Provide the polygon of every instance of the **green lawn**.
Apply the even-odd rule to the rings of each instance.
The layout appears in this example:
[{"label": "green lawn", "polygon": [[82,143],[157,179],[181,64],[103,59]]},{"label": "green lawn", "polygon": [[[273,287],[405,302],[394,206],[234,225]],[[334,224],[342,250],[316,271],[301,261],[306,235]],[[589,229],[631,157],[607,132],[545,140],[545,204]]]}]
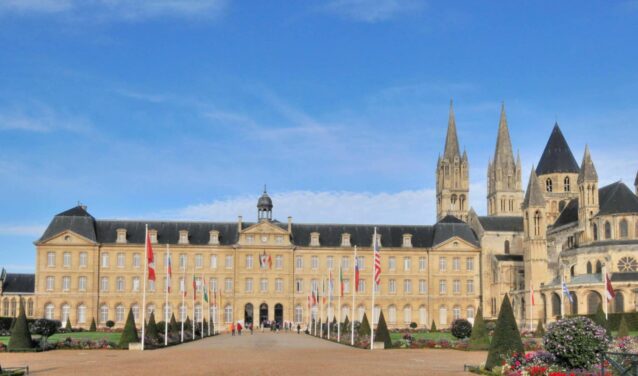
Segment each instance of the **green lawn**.
[{"label": "green lawn", "polygon": [[[121,333],[115,333],[93,332],[77,332],[75,333],[62,333],[56,334],[52,336],[48,339],[49,342],[53,342],[62,341],[69,337],[76,339],[85,339],[96,340],[105,339],[112,342],[118,343],[121,335]],[[9,336],[0,336],[0,341],[6,345],[9,341]]]},{"label": "green lawn", "polygon": [[[441,332],[429,332],[425,333],[412,333],[413,338],[418,339],[422,339],[441,340],[443,339],[448,340],[452,340],[456,339],[449,333]],[[391,333],[391,339],[394,343],[394,341],[402,340],[403,333]]]}]

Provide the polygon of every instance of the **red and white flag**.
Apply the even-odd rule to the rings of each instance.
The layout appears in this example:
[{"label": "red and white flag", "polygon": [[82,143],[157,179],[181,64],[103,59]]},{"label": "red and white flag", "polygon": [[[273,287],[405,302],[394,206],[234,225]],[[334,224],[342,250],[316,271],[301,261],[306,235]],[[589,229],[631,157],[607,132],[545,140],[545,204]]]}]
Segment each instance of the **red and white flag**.
[{"label": "red and white flag", "polygon": [[381,261],[379,245],[378,239],[376,231],[375,227],[373,244],[374,256],[374,282],[378,285],[380,284],[381,266]]},{"label": "red and white flag", "polygon": [[532,285],[530,285],[530,295],[531,305],[534,306],[535,304],[534,293],[534,289]]},{"label": "red and white flag", "polygon": [[146,247],[146,253],[148,269],[148,279],[154,281],[156,280],[154,265],[154,256],[149,234],[147,232]]},{"label": "red and white flag", "polygon": [[169,254],[167,257],[168,261],[167,268],[167,289],[168,293],[171,293],[172,275],[172,269],[171,258]]},{"label": "red and white flag", "polygon": [[607,300],[611,300],[616,297],[614,296],[616,295],[613,289],[613,287],[610,279],[608,274],[607,273],[605,274],[606,280],[606,292]]}]

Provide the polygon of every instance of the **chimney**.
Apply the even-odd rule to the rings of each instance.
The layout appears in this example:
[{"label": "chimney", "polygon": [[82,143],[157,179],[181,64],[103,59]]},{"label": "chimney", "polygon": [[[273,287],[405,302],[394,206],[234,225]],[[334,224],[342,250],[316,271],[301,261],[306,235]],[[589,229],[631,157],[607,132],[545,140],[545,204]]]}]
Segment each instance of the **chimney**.
[{"label": "chimney", "polygon": [[242,230],[242,216],[240,216],[242,215],[238,216],[238,232],[241,232]]},{"label": "chimney", "polygon": [[290,216],[288,216],[288,232],[291,233],[292,233],[292,217]]}]

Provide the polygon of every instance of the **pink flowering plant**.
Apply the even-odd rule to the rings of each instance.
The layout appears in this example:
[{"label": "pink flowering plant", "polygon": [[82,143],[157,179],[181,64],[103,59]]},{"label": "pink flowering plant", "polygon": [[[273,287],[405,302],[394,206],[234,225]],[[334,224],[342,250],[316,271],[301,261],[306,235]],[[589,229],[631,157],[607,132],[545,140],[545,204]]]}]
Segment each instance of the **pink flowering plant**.
[{"label": "pink flowering plant", "polygon": [[591,320],[585,317],[574,317],[561,320],[550,324],[543,340],[544,348],[555,356],[558,365],[567,369],[575,369],[588,370],[593,368],[600,360],[600,354],[608,349],[610,342],[606,334],[605,329],[597,325]]}]

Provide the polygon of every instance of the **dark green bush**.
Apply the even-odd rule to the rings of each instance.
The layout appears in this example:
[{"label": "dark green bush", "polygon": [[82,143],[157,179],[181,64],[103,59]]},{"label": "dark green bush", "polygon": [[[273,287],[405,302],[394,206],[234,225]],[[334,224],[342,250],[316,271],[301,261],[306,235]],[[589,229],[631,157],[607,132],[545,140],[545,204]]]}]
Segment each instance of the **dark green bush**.
[{"label": "dark green bush", "polygon": [[452,322],[451,329],[451,334],[458,339],[462,339],[470,337],[472,330],[472,325],[468,320],[464,319],[457,319]]},{"label": "dark green bush", "polygon": [[625,319],[625,316],[622,316],[621,319],[617,335],[617,337],[625,337],[629,336],[629,330],[627,322]]},{"label": "dark green bush", "polygon": [[473,350],[485,350],[489,349],[490,341],[489,334],[483,318],[481,308],[479,308],[475,317],[471,332],[469,343],[469,348]]},{"label": "dark green bush", "polygon": [[375,332],[375,342],[384,342],[384,348],[388,349],[392,347],[392,343],[391,339],[384,316],[381,310],[378,323],[377,328]]},{"label": "dark green bush", "polygon": [[491,342],[485,367],[489,371],[495,366],[500,365],[503,359],[513,353],[522,353],[524,349],[508,295],[506,294],[501,305],[493,337]]},{"label": "dark green bush", "polygon": [[432,320],[432,323],[430,328],[430,332],[436,332],[438,331],[434,320]]},{"label": "dark green bush", "polygon": [[96,332],[97,330],[97,328],[95,318],[92,318],[91,324],[89,330],[91,332]]},{"label": "dark green bush", "polygon": [[145,336],[159,341],[159,337],[158,330],[155,320],[154,313],[152,311],[145,330]]},{"label": "dark green bush", "polygon": [[416,329],[418,326],[416,322],[411,322],[409,326],[412,329]]},{"label": "dark green bush", "polygon": [[9,341],[8,347],[9,351],[17,351],[31,349],[34,347],[31,337],[22,300],[20,300],[20,310],[19,314],[11,331],[11,335]]},{"label": "dark green bush", "polygon": [[130,309],[127,318],[118,346],[125,349],[128,348],[129,343],[135,343],[140,341],[138,335],[135,323],[133,314],[132,309]]},{"label": "dark green bush", "polygon": [[112,328],[115,326],[115,322],[111,320],[107,320],[105,324],[107,328],[111,329]]},{"label": "dark green bush", "polygon": [[607,350],[610,341],[605,329],[595,323],[591,320],[585,317],[575,317],[563,319],[550,324],[543,340],[544,348],[556,357],[558,364],[569,369],[590,369],[599,362],[599,354]]},{"label": "dark green bush", "polygon": [[370,335],[371,333],[370,325],[367,316],[365,312],[364,313],[363,318],[361,323],[359,327],[358,334],[359,336],[363,336]]}]

